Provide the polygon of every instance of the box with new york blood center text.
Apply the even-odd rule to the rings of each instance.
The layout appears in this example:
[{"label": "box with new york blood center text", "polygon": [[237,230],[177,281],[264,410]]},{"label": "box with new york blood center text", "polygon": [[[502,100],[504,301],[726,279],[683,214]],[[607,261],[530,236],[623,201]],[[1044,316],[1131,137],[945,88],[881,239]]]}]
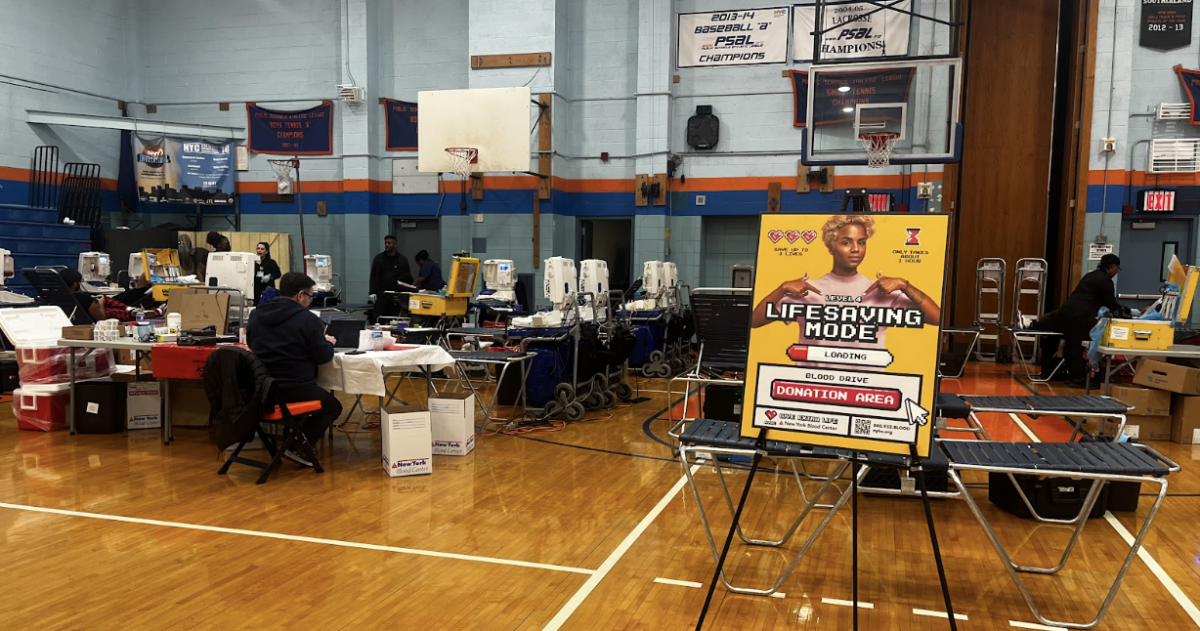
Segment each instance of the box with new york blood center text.
[{"label": "box with new york blood center text", "polygon": [[428,474],[432,473],[432,437],[430,421],[430,412],[414,406],[395,404],[383,407],[381,415],[382,465],[390,477],[399,477]]}]

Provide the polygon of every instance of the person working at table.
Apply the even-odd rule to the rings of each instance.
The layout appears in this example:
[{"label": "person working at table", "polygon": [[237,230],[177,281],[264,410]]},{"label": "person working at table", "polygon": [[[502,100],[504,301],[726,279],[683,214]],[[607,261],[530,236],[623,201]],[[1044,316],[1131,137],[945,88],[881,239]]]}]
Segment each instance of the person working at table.
[{"label": "person working at table", "polygon": [[429,254],[425,249],[416,254],[415,261],[419,267],[418,276],[415,280],[414,284],[420,290],[434,292],[440,291],[447,284],[444,278],[440,267],[437,262],[429,258]]},{"label": "person working at table", "polygon": [[[1128,315],[1128,310],[1117,301],[1113,279],[1121,269],[1120,258],[1112,254],[1106,254],[1101,258],[1098,268],[1085,275],[1073,291],[1058,309],[1045,314],[1031,325],[1032,330],[1058,332],[1065,343],[1064,354],[1068,385],[1074,387],[1084,387],[1085,367],[1082,343],[1090,339],[1090,330],[1097,324],[1099,308],[1107,307],[1114,317]],[[1052,337],[1043,344],[1042,376],[1047,377],[1053,372],[1057,362],[1056,353],[1058,337]]]},{"label": "person working at table", "polygon": [[382,316],[395,316],[400,314],[403,302],[396,296],[385,293],[410,289],[399,284],[413,285],[413,279],[407,258],[396,249],[397,238],[392,235],[387,235],[384,240],[385,250],[374,258],[369,275],[369,298],[375,305],[371,315],[372,322]]},{"label": "person working at table", "polygon": [[[249,346],[274,379],[274,395],[278,403],[320,400],[322,410],[311,416],[302,430],[313,450],[320,439],[341,414],[342,406],[335,396],[317,385],[318,365],[330,362],[334,355],[334,338],[325,334],[321,319],[309,311],[315,281],[300,272],[288,272],[279,281],[279,297],[255,309],[251,314],[247,334]],[[284,456],[303,466],[311,466],[310,458],[316,454],[287,452]]]}]

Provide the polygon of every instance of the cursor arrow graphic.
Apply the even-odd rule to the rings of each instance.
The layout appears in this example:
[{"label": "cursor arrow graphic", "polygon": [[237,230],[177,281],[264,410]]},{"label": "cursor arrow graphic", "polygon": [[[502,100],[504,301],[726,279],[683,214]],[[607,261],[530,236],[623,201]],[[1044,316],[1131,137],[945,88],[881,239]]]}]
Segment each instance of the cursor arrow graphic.
[{"label": "cursor arrow graphic", "polygon": [[919,403],[911,399],[905,399],[905,409],[910,425],[926,426],[929,421],[929,412],[921,407]]}]

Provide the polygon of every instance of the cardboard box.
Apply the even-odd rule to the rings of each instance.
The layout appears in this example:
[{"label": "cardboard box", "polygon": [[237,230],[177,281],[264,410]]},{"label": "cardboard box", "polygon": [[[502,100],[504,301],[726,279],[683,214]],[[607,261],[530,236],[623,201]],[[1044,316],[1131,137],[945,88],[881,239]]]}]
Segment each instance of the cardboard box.
[{"label": "cardboard box", "polygon": [[1173,408],[1172,418],[1171,440],[1178,443],[1193,444],[1200,443],[1200,396],[1190,396],[1174,395],[1172,404]]},{"label": "cardboard box", "polygon": [[1127,417],[1126,425],[1123,433],[1131,438],[1135,438],[1142,441],[1153,440],[1167,440],[1171,439],[1172,426],[1171,417],[1157,416],[1131,416]]},{"label": "cardboard box", "polygon": [[210,415],[210,406],[202,384],[194,381],[174,381],[169,385],[172,417],[172,426],[177,427],[205,427],[209,425]]},{"label": "cardboard box", "polygon": [[461,456],[470,453],[475,445],[475,397],[469,393],[443,393],[437,397],[429,399],[429,403],[432,425],[433,453],[439,455],[452,455]]},{"label": "cardboard box", "polygon": [[1135,384],[1186,395],[1200,395],[1200,369],[1177,365],[1155,360],[1144,360],[1135,373],[1133,380]]},{"label": "cardboard box", "polygon": [[1134,407],[1128,414],[1132,415],[1145,416],[1170,416],[1172,393],[1162,390],[1156,390],[1138,386],[1131,386],[1115,385],[1110,387],[1110,396]]},{"label": "cardboard box", "polygon": [[61,328],[63,339],[80,340],[93,340],[93,325],[74,325]]},{"label": "cardboard box", "polygon": [[382,455],[383,467],[390,477],[399,477],[432,474],[432,436],[430,412],[414,406],[394,404],[384,408],[381,417]]},{"label": "cardboard box", "polygon": [[181,314],[181,325],[184,330],[198,330],[213,326],[219,335],[224,335],[230,299],[230,295],[225,293],[216,293],[186,288],[178,288],[172,290],[168,298],[168,312]]},{"label": "cardboard box", "polygon": [[160,384],[155,381],[136,381],[127,384],[126,421],[126,430],[161,428],[162,419],[161,414],[161,405]]}]

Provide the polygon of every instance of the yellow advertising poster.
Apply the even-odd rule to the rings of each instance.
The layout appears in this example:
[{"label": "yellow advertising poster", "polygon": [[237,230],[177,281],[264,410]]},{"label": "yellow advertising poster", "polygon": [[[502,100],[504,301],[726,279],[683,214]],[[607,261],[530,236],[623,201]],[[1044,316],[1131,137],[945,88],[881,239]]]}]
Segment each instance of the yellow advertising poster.
[{"label": "yellow advertising poster", "polygon": [[757,437],[761,429],[768,429],[768,439],[863,451],[908,455],[913,444],[922,458],[930,453],[949,220],[945,214],[857,214],[762,215],[759,240],[746,383],[742,435]]}]

